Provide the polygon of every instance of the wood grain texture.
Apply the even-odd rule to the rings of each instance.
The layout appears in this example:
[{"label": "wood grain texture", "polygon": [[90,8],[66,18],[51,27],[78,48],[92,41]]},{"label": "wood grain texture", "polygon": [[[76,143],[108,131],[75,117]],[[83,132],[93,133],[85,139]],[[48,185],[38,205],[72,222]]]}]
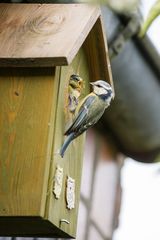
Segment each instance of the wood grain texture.
[{"label": "wood grain texture", "polygon": [[54,114],[56,107],[55,96],[56,98],[55,77],[54,68],[33,69],[27,68],[16,69],[18,68],[8,69],[0,69],[0,216],[44,216],[49,170],[49,165],[51,157],[51,149],[53,136]]},{"label": "wood grain texture", "polygon": [[[82,169],[83,149],[85,134],[75,140],[69,147],[63,159],[59,156],[59,150],[64,140],[64,132],[67,125],[72,121],[73,115],[69,112],[66,104],[68,99],[68,86],[70,75],[77,72],[85,81],[85,88],[82,93],[82,98],[88,93],[89,75],[87,62],[84,50],[81,48],[70,66],[62,67],[56,67],[56,72],[51,68],[33,68],[9,69],[4,68],[0,70],[0,150],[0,234],[4,236],[39,236],[43,237],[47,236],[54,237],[75,237],[76,233],[80,191],[80,186]],[[64,173],[62,194],[59,200],[55,199],[53,192],[54,175],[57,164],[64,168]],[[75,209],[68,210],[66,202],[66,184],[67,176],[74,178],[76,183],[75,192]],[[60,223],[61,218],[68,220],[71,224]]]},{"label": "wood grain texture", "polygon": [[[76,231],[78,212],[80,192],[80,187],[82,167],[83,153],[83,149],[85,134],[76,139],[71,143],[66,152],[64,158],[60,158],[59,151],[61,146],[65,138],[64,133],[66,127],[73,117],[68,111],[66,104],[66,100],[68,88],[68,84],[70,76],[72,73],[78,74],[84,79],[85,83],[85,88],[83,92],[81,98],[88,93],[89,85],[89,78],[88,67],[84,50],[80,48],[80,50],[70,66],[66,67],[61,67],[60,77],[61,81],[60,82],[58,102],[57,108],[54,139],[55,139],[53,147],[53,161],[51,165],[50,172],[50,177],[48,193],[48,197],[46,209],[46,214],[45,218],[49,220],[62,230],[67,233],[72,237],[75,237]],[[56,166],[57,164],[63,168],[64,174],[62,192],[60,199],[56,200],[52,192],[53,186],[53,182]],[[69,210],[67,209],[66,198],[66,185],[67,175],[75,179],[75,191],[76,195],[75,204],[75,209]],[[60,219],[65,219],[71,223],[69,224],[62,223],[60,226]]]},{"label": "wood grain texture", "polygon": [[88,60],[90,75],[91,81],[95,81],[99,79],[105,80],[106,81],[110,83],[114,91],[114,88],[111,67],[109,58],[108,49],[106,38],[104,31],[103,23],[101,17],[99,17],[84,43],[86,54]]},{"label": "wood grain texture", "polygon": [[94,5],[80,4],[0,4],[0,66],[43,66],[68,65],[72,61],[100,14],[99,8]]}]

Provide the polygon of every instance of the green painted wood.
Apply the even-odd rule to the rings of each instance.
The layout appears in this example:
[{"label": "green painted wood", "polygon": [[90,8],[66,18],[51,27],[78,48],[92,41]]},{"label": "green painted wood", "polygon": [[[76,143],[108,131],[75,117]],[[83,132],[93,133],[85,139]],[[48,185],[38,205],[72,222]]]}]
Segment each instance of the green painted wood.
[{"label": "green painted wood", "polygon": [[53,129],[54,121],[53,117],[56,107],[54,100],[56,94],[54,77],[55,73],[53,68],[37,68],[9,69],[11,68],[3,69],[1,67],[0,72],[0,216],[44,216],[47,189],[49,169],[49,165],[51,156],[51,147],[53,136]]},{"label": "green painted wood", "polygon": [[[62,159],[58,153],[62,144],[64,140],[64,132],[66,127],[68,123],[72,121],[73,115],[69,113],[66,104],[68,96],[68,84],[70,76],[72,73],[78,74],[84,79],[85,83],[85,87],[81,97],[83,97],[87,94],[89,89],[88,85],[89,79],[88,71],[88,67],[86,59],[85,54],[82,48],[81,49],[75,58],[70,66],[66,67],[61,67],[60,77],[61,81],[60,82],[58,102],[57,109],[56,117],[54,141],[53,154],[53,161],[50,170],[50,181],[49,186],[48,205],[48,209],[46,212],[46,218],[52,222],[58,227],[62,230],[68,233],[71,237],[75,237],[76,233],[78,212],[80,192],[80,186],[82,169],[83,151],[83,147],[85,138],[85,134],[74,140],[68,148],[63,159]],[[76,190],[75,209],[68,210],[66,206],[66,183],[67,175],[75,179],[76,186]],[[56,200],[52,192],[54,175],[57,164],[62,167],[64,172],[62,193],[60,199]],[[60,219],[65,219],[70,222],[69,224],[63,223],[60,225]]]},{"label": "green painted wood", "polygon": [[[81,98],[87,94],[89,89],[89,79],[88,66],[84,50],[81,48],[71,65],[62,67],[50,68],[28,68],[0,69],[0,235],[7,236],[43,236],[70,238],[76,236],[77,221],[78,213],[83,156],[83,149],[85,138],[85,134],[76,139],[69,147],[63,159],[59,156],[59,150],[64,140],[64,133],[65,129],[72,120],[74,116],[68,110],[67,104],[68,98],[68,86],[70,75],[74,73],[79,75],[83,78],[85,83]],[[67,175],[75,179],[76,186],[75,209],[68,210],[66,202],[66,185]],[[57,164],[64,168],[64,173],[62,193],[60,199],[55,199],[53,192],[54,175]],[[60,224],[61,219],[69,220],[69,224],[64,223]]]}]

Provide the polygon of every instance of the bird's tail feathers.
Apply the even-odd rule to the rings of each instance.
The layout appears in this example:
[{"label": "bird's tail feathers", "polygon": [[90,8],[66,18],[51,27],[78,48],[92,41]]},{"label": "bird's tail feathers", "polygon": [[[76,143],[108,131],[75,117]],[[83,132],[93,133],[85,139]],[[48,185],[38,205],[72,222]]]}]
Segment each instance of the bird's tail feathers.
[{"label": "bird's tail feathers", "polygon": [[72,133],[68,135],[62,146],[60,150],[60,155],[63,159],[64,155],[64,154],[67,148],[70,143],[74,138],[74,133]]}]

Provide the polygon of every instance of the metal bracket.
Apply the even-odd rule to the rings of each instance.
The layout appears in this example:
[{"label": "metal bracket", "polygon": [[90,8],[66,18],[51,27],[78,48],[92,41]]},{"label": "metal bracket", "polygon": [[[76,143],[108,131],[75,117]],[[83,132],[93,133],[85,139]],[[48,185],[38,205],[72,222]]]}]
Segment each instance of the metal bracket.
[{"label": "metal bracket", "polygon": [[126,26],[122,31],[123,32],[118,33],[117,37],[113,41],[110,45],[109,48],[109,55],[111,59],[112,59],[118,55],[122,50],[126,42],[130,39],[136,34],[137,34],[140,28],[140,26],[139,19],[136,17],[132,17]]}]

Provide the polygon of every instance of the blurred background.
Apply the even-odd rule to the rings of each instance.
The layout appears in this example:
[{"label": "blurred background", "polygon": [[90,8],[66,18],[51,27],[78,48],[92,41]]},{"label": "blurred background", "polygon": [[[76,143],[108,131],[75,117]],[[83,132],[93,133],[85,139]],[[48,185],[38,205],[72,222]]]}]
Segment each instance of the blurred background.
[{"label": "blurred background", "polygon": [[[93,129],[88,131],[86,140],[81,191],[81,197],[77,233],[77,240],[160,240],[160,230],[159,226],[160,218],[160,162],[160,51],[160,1],[150,0],[118,0],[106,1],[101,0],[103,21],[108,43],[115,90],[115,99],[98,125]],[[12,2],[63,2],[70,3],[67,1],[23,1],[13,0]]]}]

